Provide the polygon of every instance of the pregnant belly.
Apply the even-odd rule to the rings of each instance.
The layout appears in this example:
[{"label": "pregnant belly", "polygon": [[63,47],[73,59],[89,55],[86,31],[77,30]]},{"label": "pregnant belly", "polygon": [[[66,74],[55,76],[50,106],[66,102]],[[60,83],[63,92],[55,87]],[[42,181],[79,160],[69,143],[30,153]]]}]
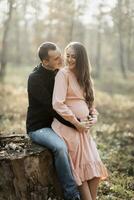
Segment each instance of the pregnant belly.
[{"label": "pregnant belly", "polygon": [[77,101],[67,102],[68,107],[69,107],[76,116],[76,117],[81,119],[82,121],[82,119],[87,117],[89,114],[89,110],[86,103],[84,103],[86,102],[82,100],[80,101],[81,100]]}]

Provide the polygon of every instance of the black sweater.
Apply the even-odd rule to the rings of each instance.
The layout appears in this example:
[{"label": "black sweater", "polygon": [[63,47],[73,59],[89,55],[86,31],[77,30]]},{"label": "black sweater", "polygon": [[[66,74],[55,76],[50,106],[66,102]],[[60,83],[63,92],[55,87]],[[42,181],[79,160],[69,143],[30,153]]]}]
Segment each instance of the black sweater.
[{"label": "black sweater", "polygon": [[26,125],[27,133],[31,131],[34,131],[43,128],[47,127],[51,127],[51,123],[52,123],[54,117],[58,119],[61,123],[70,127],[74,127],[71,123],[65,120],[58,114],[53,110],[52,105],[52,97],[56,72],[54,71],[49,70],[45,69],[41,64],[35,68],[33,72],[29,75],[28,82],[28,96],[29,104],[27,112],[27,116]]}]

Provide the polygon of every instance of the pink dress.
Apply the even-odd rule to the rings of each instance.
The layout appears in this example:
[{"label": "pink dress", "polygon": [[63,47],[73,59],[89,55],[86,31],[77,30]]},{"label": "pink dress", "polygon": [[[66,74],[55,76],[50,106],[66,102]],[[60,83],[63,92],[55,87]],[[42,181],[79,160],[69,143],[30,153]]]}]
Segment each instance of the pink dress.
[{"label": "pink dress", "polygon": [[[96,145],[91,135],[86,133],[81,133],[74,129],[66,126],[61,123],[55,118],[52,124],[53,129],[66,143],[68,148],[71,165],[73,174],[75,178],[77,185],[81,185],[85,181],[89,180],[95,177],[101,177],[99,178],[104,179],[108,176],[107,171],[101,160],[97,150]],[[53,95],[53,106],[56,111],[65,119],[72,123],[78,118],[82,119],[87,117],[89,113],[89,110],[85,101],[82,90],[79,85],[75,76],[66,66],[58,72],[55,79],[55,85]]]}]

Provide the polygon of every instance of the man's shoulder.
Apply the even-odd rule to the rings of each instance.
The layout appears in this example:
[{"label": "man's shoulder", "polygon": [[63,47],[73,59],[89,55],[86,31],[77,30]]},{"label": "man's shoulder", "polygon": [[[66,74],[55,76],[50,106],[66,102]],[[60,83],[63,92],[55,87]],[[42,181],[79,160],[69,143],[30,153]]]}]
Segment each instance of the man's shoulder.
[{"label": "man's shoulder", "polygon": [[35,67],[34,67],[33,71],[29,74],[29,79],[36,79],[37,77],[37,79],[43,75],[41,74],[39,68],[40,70],[40,65],[39,65]]},{"label": "man's shoulder", "polygon": [[43,83],[43,79],[41,74],[36,71],[34,71],[30,73],[28,79],[28,86],[30,87],[31,85],[31,88],[34,84],[34,86],[37,85],[41,85]]},{"label": "man's shoulder", "polygon": [[28,80],[38,79],[40,76],[40,74],[36,71],[32,71],[29,75]]}]

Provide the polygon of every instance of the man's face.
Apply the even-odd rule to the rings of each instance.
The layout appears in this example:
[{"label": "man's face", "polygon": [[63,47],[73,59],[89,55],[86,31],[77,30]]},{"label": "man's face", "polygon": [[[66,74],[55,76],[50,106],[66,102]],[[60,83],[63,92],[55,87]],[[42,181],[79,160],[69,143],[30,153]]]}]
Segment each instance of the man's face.
[{"label": "man's face", "polygon": [[57,50],[49,50],[48,53],[48,59],[47,61],[46,59],[44,64],[50,68],[53,69],[58,69],[62,67],[62,59],[60,50],[56,49]]}]

